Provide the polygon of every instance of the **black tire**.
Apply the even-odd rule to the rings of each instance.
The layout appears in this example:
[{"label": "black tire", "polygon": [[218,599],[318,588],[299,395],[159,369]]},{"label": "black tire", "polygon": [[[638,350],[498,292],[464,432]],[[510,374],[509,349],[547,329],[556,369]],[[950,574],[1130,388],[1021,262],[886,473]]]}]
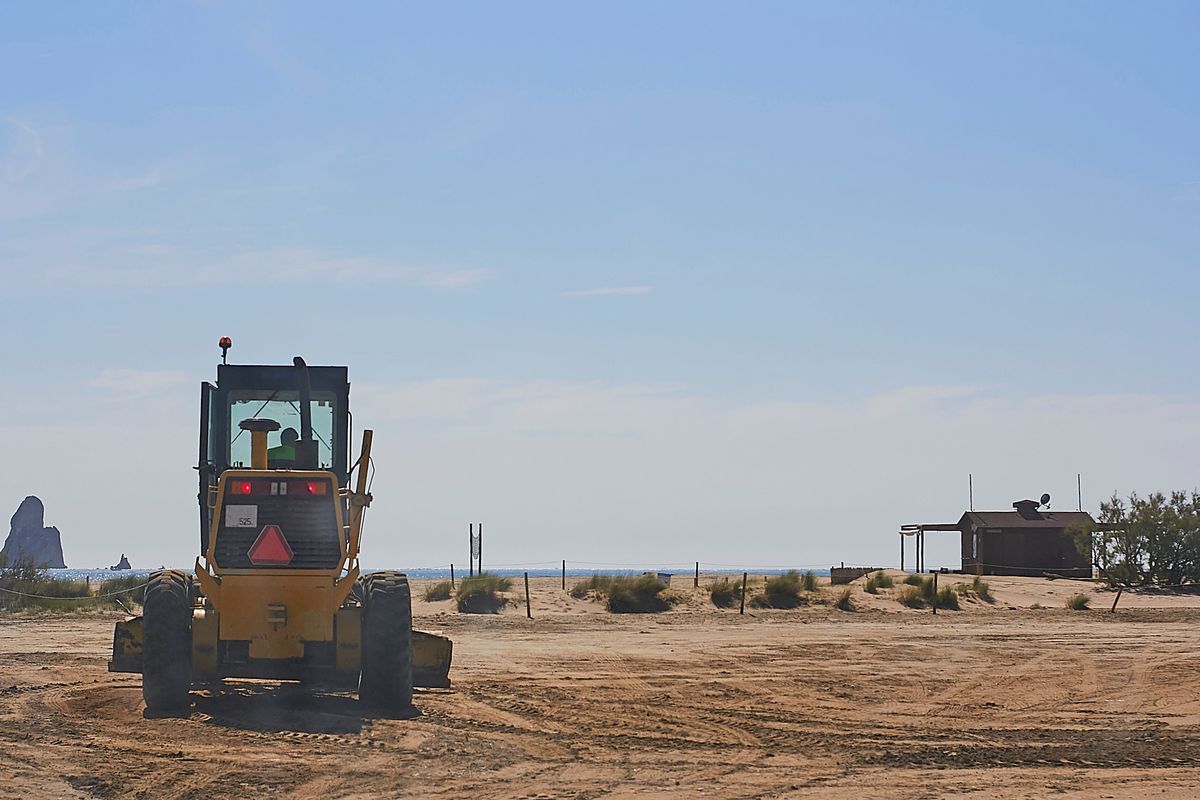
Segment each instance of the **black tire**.
[{"label": "black tire", "polygon": [[394,713],[406,713],[412,704],[412,668],[411,664],[412,634],[411,601],[409,584],[405,575],[390,571],[369,574],[364,581],[364,595],[362,637],[362,667],[360,675],[359,696],[361,701]]},{"label": "black tire", "polygon": [[149,713],[153,715],[182,714],[190,709],[189,693],[191,685],[191,627],[192,611],[190,598],[191,580],[183,573],[176,570],[161,570],[151,574],[146,590],[143,608],[143,696]]}]

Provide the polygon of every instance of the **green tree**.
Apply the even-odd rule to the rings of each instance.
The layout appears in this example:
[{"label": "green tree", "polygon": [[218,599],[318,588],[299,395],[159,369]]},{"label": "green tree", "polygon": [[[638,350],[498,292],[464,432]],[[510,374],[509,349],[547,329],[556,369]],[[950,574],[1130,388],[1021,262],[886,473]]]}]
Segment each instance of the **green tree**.
[{"label": "green tree", "polygon": [[1127,501],[1115,495],[1102,504],[1096,525],[1080,524],[1071,527],[1078,550],[1088,556],[1101,575],[1111,585],[1129,586],[1152,583],[1171,585],[1200,580],[1200,494],[1175,491],[1168,497],[1159,491],[1143,498],[1132,492]]}]

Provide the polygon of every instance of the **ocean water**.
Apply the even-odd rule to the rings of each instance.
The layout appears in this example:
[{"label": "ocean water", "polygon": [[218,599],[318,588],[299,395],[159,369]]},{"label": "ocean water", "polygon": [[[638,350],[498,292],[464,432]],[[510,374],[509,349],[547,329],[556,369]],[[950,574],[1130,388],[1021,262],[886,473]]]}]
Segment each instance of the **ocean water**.
[{"label": "ocean water", "polygon": [[[636,568],[628,567],[572,567],[568,561],[567,577],[586,577],[594,575],[634,575],[646,572],[659,572],[682,576],[691,576],[695,568],[665,567],[648,566]],[[46,570],[50,576],[73,580],[87,580],[96,583],[112,578],[135,576],[148,576],[155,569],[136,569],[117,571],[105,568],[86,569],[68,568]],[[561,566],[553,567],[542,566],[523,568],[504,567],[493,569],[484,564],[487,571],[509,577],[520,577],[526,572],[532,577],[557,577],[562,575]],[[363,573],[395,568],[414,579],[449,579],[450,568],[413,568],[372,566],[363,568]],[[709,567],[701,563],[701,571],[705,574],[741,574],[744,570],[756,574],[782,574],[787,568],[740,567],[736,568]],[[820,576],[829,576],[829,568],[812,568],[812,572]],[[468,574],[466,570],[455,567],[455,577],[460,578]],[[192,565],[174,568],[187,572],[192,571]]]}]

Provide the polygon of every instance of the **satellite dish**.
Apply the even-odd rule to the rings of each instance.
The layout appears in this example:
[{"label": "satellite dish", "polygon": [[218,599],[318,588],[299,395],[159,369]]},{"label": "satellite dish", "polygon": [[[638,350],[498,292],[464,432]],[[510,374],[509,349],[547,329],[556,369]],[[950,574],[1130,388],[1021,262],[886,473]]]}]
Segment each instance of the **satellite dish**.
[{"label": "satellite dish", "polygon": [[1049,507],[1051,497],[1049,493],[1043,493],[1040,499],[1040,503],[1042,506]]}]

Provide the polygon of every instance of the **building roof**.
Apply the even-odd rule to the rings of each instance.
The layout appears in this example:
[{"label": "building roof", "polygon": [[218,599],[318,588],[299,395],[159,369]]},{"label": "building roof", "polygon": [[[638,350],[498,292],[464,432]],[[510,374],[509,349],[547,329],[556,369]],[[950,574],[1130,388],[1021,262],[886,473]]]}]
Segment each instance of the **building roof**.
[{"label": "building roof", "polygon": [[965,530],[977,528],[1032,529],[1036,530],[1063,529],[1077,522],[1094,523],[1089,513],[1078,511],[1038,511],[1034,520],[1015,510],[1013,511],[966,511],[959,520],[958,527]]}]

